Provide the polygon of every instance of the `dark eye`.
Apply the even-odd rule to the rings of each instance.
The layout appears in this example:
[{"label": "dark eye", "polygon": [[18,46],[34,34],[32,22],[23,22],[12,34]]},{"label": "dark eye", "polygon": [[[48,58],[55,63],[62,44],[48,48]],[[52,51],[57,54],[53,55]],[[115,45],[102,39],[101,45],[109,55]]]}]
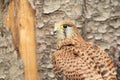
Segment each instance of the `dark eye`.
[{"label": "dark eye", "polygon": [[64,23],[63,28],[67,28],[67,26],[69,25],[65,24]]}]

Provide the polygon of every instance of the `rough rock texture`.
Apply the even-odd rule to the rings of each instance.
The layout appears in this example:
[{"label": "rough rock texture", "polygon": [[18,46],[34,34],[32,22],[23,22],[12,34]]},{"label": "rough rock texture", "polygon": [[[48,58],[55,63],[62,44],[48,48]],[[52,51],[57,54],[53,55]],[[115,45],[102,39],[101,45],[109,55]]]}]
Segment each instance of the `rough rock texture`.
[{"label": "rough rock texture", "polygon": [[[81,32],[81,34],[85,40],[94,42],[95,43],[99,45],[108,52],[118,68],[118,72],[119,80],[120,80],[120,0],[35,0],[35,5],[33,2],[34,0],[29,0],[31,5],[36,11],[36,29],[37,35],[36,33],[37,47],[37,59],[39,76],[41,76],[43,80],[55,80],[54,75],[52,69],[51,59],[51,55],[55,50],[55,42],[56,44],[55,38],[52,34],[53,27],[55,22],[62,19],[68,19],[75,23],[77,25]],[[23,68],[23,64],[19,57],[14,48],[10,31],[6,31],[6,30],[3,26],[2,20],[0,22],[0,80],[23,80],[23,73],[24,75]],[[9,1],[10,0],[5,0],[6,1],[6,5]],[[0,6],[0,8],[5,6],[7,5],[3,6]],[[0,21],[1,20],[1,16],[0,17]],[[1,1],[5,1],[3,0],[1,0]]]},{"label": "rough rock texture", "polygon": [[2,34],[0,31],[0,80],[23,80],[23,72],[24,74],[23,69],[23,65],[22,61],[18,56],[17,52],[14,47],[12,40],[12,37],[10,32],[7,31],[9,30],[6,30],[4,26],[3,24],[2,26],[3,27],[2,29],[1,30],[4,28],[6,32],[2,32]]},{"label": "rough rock texture", "polygon": [[14,47],[12,40],[12,36],[10,30],[7,29],[3,22],[3,15],[5,11],[6,13],[7,9],[6,7],[8,6],[9,0],[1,0],[0,3],[0,80],[22,80],[24,79],[24,75],[23,75],[24,73],[23,68],[24,68],[22,60],[19,58],[17,52]]},{"label": "rough rock texture", "polygon": [[36,34],[37,40],[37,57],[39,72],[41,72],[42,80],[54,80],[54,75],[52,72],[51,58],[51,54],[55,51],[55,36],[53,36],[51,32],[52,32],[53,28],[55,22],[62,19],[68,19],[72,21],[77,25],[81,32],[81,34],[86,41],[91,41],[97,44],[103,48],[103,49],[109,53],[111,57],[114,61],[118,67],[118,75],[120,76],[120,33],[120,0],[48,0],[36,0],[35,4],[36,8],[36,26],[37,36]]}]

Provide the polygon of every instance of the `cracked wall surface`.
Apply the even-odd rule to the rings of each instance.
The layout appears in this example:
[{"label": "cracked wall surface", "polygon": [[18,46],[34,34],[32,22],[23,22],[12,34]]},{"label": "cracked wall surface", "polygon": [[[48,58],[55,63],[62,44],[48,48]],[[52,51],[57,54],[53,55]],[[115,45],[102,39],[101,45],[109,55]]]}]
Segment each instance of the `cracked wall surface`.
[{"label": "cracked wall surface", "polygon": [[[56,50],[55,44],[56,44],[55,38],[52,34],[53,27],[55,22],[60,20],[63,19],[68,19],[72,21],[72,22],[76,24],[80,31],[80,33],[86,41],[91,41],[97,44],[102,47],[105,51],[107,51],[116,64],[118,68],[118,76],[120,76],[120,5],[120,0],[35,0],[35,4],[34,2],[33,4],[34,0],[29,0],[32,6],[36,11],[36,30],[37,50],[37,61],[39,76],[41,76],[43,80],[55,80],[54,78],[54,74],[52,70],[51,57],[52,53]],[[23,80],[23,73],[24,75],[23,69],[24,67],[22,62],[19,58],[17,53],[13,45],[12,39],[10,31],[6,30],[6,29],[3,25],[2,21],[0,21],[0,80]],[[1,16],[0,18],[2,18],[2,14],[0,14]],[[119,79],[117,80],[120,80],[120,77],[118,77]],[[0,6],[0,7],[4,7],[2,6]],[[5,0],[8,1],[10,0]]]},{"label": "cracked wall surface", "polygon": [[[24,74],[23,67],[24,69],[23,64],[22,60],[18,57],[18,56],[17,52],[14,47],[12,40],[11,32],[6,28],[5,29],[5,25],[1,22],[3,21],[0,21],[0,29],[1,27],[0,32],[0,80],[22,80],[24,79],[23,74]],[[1,16],[0,18],[1,20]]]},{"label": "cracked wall surface", "polygon": [[24,72],[23,70],[24,68],[22,60],[20,59],[16,49],[15,49],[12,39],[13,41],[12,37],[12,34],[10,30],[6,27],[3,21],[3,14],[5,14],[7,10],[9,2],[9,0],[1,0],[0,3],[0,80],[23,80],[24,78]]}]

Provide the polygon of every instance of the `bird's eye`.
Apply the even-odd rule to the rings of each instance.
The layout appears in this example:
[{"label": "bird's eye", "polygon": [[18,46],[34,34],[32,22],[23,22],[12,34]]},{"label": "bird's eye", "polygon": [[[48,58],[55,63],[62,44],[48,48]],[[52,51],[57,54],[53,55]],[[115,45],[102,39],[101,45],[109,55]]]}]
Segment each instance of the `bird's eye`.
[{"label": "bird's eye", "polygon": [[67,28],[68,25],[65,24],[64,23],[63,28]]}]

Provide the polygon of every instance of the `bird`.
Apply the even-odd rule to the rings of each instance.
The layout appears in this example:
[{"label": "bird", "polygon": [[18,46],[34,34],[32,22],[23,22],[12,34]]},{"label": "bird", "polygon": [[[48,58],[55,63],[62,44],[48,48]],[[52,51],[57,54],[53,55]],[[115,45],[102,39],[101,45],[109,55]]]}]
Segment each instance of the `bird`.
[{"label": "bird", "polygon": [[57,22],[56,21],[53,32],[56,36],[56,50],[52,55],[52,59],[53,71],[57,80],[117,80],[116,75],[116,69],[117,69],[113,61],[109,55],[108,53],[107,53],[101,48],[97,45],[91,42],[85,41],[80,34],[79,30],[73,22],[69,20],[62,20]]}]

